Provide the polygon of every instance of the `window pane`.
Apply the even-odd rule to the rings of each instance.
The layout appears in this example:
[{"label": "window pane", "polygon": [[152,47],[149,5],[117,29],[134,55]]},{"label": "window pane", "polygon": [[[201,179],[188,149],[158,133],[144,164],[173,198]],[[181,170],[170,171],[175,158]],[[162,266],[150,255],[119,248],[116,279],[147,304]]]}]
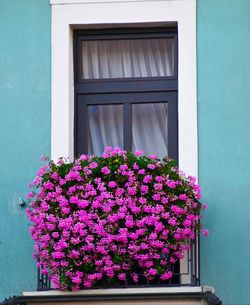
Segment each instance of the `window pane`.
[{"label": "window pane", "polygon": [[151,39],[109,40],[85,41],[82,42],[82,72],[81,79],[129,78],[132,77],[149,77],[170,76],[174,75],[174,38],[153,38]]},{"label": "window pane", "polygon": [[133,150],[144,150],[145,154],[157,154],[158,157],[161,158],[168,155],[168,103],[153,103],[149,104],[132,104],[132,130],[133,146]]},{"label": "window pane", "polygon": [[115,147],[116,146],[123,147],[123,105],[92,105],[88,107],[89,132],[88,141],[88,153],[93,153],[97,155],[101,155],[104,149],[107,145]]}]

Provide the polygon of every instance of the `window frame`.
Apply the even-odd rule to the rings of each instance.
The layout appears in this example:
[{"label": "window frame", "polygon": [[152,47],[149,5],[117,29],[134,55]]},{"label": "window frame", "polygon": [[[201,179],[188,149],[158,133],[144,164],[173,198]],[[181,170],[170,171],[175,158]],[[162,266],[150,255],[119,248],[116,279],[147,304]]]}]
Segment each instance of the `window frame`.
[{"label": "window frame", "polygon": [[[88,113],[88,105],[102,105],[123,104],[123,145],[125,150],[132,150],[132,104],[161,103],[167,102],[168,106],[168,128],[171,132],[168,135],[168,155],[178,161],[178,36],[176,27],[155,27],[153,28],[119,28],[92,30],[74,30],[74,50],[73,48],[74,59],[75,106],[74,125],[74,151],[75,157],[88,152],[88,138],[89,134]],[[144,39],[151,39],[154,38],[174,38],[174,76],[148,77],[111,78],[107,79],[85,79],[81,78],[82,73],[81,69],[82,65],[81,46],[83,41],[97,40]]]}]

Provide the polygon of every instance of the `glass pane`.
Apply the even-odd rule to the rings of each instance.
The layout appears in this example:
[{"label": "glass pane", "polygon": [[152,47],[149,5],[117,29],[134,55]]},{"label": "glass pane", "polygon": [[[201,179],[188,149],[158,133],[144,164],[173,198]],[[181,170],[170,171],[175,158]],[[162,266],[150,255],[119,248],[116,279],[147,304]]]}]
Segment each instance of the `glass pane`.
[{"label": "glass pane", "polygon": [[82,41],[82,79],[128,78],[133,77],[149,77],[170,76],[174,75],[174,38],[153,38],[151,39],[141,39],[119,40],[108,40],[86,41]]},{"label": "glass pane", "polygon": [[116,146],[123,147],[123,105],[92,105],[88,107],[89,132],[88,141],[88,153],[93,153],[100,156],[103,152],[106,146]]},{"label": "glass pane", "polygon": [[162,158],[168,154],[168,103],[149,103],[147,104],[132,104],[132,128],[133,146],[133,150],[143,150],[146,155],[153,154],[157,154],[158,158]]}]

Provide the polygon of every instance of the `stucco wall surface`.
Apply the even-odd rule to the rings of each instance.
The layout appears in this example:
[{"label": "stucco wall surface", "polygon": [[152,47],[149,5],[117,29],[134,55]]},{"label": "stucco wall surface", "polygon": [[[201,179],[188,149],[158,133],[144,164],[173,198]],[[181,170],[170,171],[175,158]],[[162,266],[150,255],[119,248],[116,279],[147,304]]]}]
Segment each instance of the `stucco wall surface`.
[{"label": "stucco wall surface", "polygon": [[0,132],[0,238],[0,302],[5,297],[19,293],[23,290],[35,289],[36,280],[35,265],[31,256],[33,245],[28,232],[29,228],[25,210],[18,206],[18,198],[23,197],[27,191],[26,187],[33,177],[40,163],[40,155],[50,153],[50,6],[48,0],[0,0],[0,7]]},{"label": "stucco wall surface", "polygon": [[202,283],[214,286],[224,304],[250,304],[250,298],[250,176],[250,167],[249,163],[250,155],[250,50],[250,0],[197,0],[198,78],[198,108],[199,152],[199,179],[203,193],[203,199],[208,205],[205,219],[205,223],[210,232],[210,237],[203,241],[201,254],[202,260]]}]

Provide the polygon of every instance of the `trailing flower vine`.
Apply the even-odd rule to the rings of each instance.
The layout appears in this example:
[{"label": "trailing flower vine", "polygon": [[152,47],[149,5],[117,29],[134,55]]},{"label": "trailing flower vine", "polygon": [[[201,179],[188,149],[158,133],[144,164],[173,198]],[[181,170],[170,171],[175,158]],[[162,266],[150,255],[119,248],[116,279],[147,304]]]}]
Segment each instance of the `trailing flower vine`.
[{"label": "trailing flower vine", "polygon": [[202,209],[206,207],[200,203],[200,189],[193,177],[186,177],[176,166],[175,161],[166,158],[161,161],[154,155],[146,157],[140,152],[127,152],[119,148],[106,147],[102,157],[83,155],[71,163],[61,158],[57,163],[51,161],[41,167],[33,183],[34,191],[29,192],[27,196],[30,200],[30,207],[27,211],[28,216],[33,224],[30,231],[35,243],[35,257],[38,267],[42,267],[42,272],[49,275],[56,288],[62,289],[77,290],[94,286],[104,280],[111,283],[116,282],[140,282],[143,278],[151,281],[156,278],[165,281],[172,277],[171,266],[183,257],[184,251],[189,249],[189,242],[194,239],[197,231],[201,228],[200,221]]}]

